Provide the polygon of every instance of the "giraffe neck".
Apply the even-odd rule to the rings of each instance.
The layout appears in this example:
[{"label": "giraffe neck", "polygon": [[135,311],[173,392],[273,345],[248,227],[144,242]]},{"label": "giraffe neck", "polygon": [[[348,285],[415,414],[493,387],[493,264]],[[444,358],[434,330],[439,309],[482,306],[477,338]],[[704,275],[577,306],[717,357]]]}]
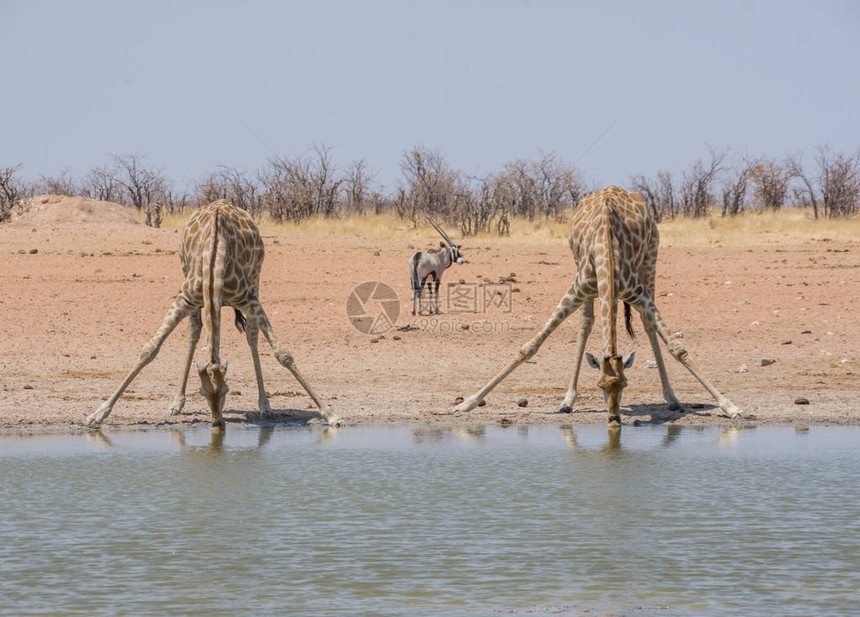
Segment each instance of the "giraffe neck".
[{"label": "giraffe neck", "polygon": [[603,229],[600,235],[603,257],[603,277],[598,268],[598,292],[602,309],[602,317],[604,356],[617,356],[616,324],[617,320],[617,310],[615,276],[615,260],[613,248],[612,219],[612,211],[608,206],[605,210],[605,216],[598,223]]},{"label": "giraffe neck", "polygon": [[220,212],[216,210],[213,217],[209,250],[209,254],[204,261],[203,284],[203,304],[202,313],[204,348],[204,353],[208,364],[220,364],[220,315],[224,270],[224,254],[225,248],[221,239],[221,229]]}]

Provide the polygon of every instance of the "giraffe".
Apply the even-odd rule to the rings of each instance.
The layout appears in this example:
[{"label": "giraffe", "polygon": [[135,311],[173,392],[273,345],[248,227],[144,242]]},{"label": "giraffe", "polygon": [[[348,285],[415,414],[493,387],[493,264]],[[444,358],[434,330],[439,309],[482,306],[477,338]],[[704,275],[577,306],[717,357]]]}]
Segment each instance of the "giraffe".
[{"label": "giraffe", "polygon": [[632,332],[630,325],[630,305],[638,311],[652,347],[659,371],[664,397],[670,409],[679,409],[680,405],[669,383],[658,342],[658,336],[665,342],[671,355],[690,371],[714,398],[725,415],[733,419],[742,412],[714,387],[693,361],[680,340],[681,335],[669,331],[654,302],[655,274],[659,239],[657,227],[641,196],[616,186],[609,186],[587,196],[575,207],[569,242],[577,267],[576,275],[567,292],[546,324],[493,379],[480,390],[454,408],[455,412],[469,411],[479,404],[492,389],[520,365],[535,355],[541,345],[564,320],[579,308],[583,308],[572,379],[559,412],[569,414],[577,396],[577,383],[586,342],[594,322],[594,301],[597,300],[602,324],[603,357],[600,361],[590,354],[585,354],[589,365],[601,371],[598,385],[603,392],[610,425],[620,425],[619,409],[622,391],[628,383],[623,371],[633,366],[634,352],[623,358],[617,354],[616,332],[617,300],[624,301],[628,331]]},{"label": "giraffe", "polygon": [[264,256],[264,247],[255,223],[247,213],[223,199],[197,209],[188,220],[182,234],[180,255],[184,274],[183,284],[155,336],[143,346],[136,364],[113,395],[86,419],[86,425],[98,426],[109,416],[115,403],[140,371],[155,358],[163,342],[183,318],[190,315],[189,341],[180,385],[169,408],[169,415],[179,414],[185,403],[185,392],[195,349],[202,332],[206,365],[196,364],[203,394],[207,401],[212,417],[213,430],[223,429],[225,425],[222,413],[228,388],[226,382],[227,362],[222,363],[220,357],[220,315],[222,304],[235,308],[237,328],[244,329],[251,352],[257,381],[259,410],[265,418],[273,413],[264,388],[257,346],[259,331],[271,346],[279,363],[290,371],[310,396],[330,425],[338,425],[341,421],[317,395],[296,367],[292,356],[276,336],[258,299],[260,270]]}]

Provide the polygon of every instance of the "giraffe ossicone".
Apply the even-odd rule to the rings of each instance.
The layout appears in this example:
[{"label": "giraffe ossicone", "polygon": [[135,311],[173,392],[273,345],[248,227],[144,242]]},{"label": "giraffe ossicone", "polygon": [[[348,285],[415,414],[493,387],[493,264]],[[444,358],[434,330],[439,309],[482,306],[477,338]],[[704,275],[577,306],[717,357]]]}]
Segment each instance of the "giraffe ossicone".
[{"label": "giraffe ossicone", "polygon": [[279,362],[292,373],[312,399],[330,425],[339,425],[341,421],[318,396],[299,371],[291,355],[275,334],[259,301],[259,278],[264,255],[264,247],[257,227],[248,213],[222,199],[196,209],[183,230],[180,254],[184,275],[182,286],[156,334],[141,350],[137,363],[111,397],[86,419],[86,425],[97,426],[107,419],[118,399],[141,370],[155,358],[164,341],[183,318],[190,316],[189,341],[180,386],[170,406],[169,415],[179,414],[184,406],[188,378],[196,346],[202,334],[205,363],[196,365],[202,390],[212,416],[213,428],[224,428],[223,411],[225,398],[229,389],[226,382],[227,363],[220,360],[220,319],[222,306],[232,306],[236,312],[236,326],[245,332],[254,364],[259,396],[258,401],[261,414],[270,416],[271,408],[265,391],[257,346],[260,331],[273,349]]},{"label": "giraffe ossicone", "polygon": [[572,378],[559,412],[570,413],[577,396],[577,384],[586,343],[595,319],[594,304],[597,300],[602,325],[603,359],[599,360],[588,354],[588,363],[600,371],[599,386],[603,392],[610,424],[620,424],[620,396],[628,382],[623,371],[632,365],[632,354],[624,359],[617,353],[617,305],[619,300],[625,304],[625,317],[630,332],[629,307],[635,308],[640,315],[657,363],[664,397],[671,410],[680,409],[680,404],[669,383],[657,337],[664,341],[673,357],[689,370],[714,398],[725,415],[733,419],[742,411],[717,390],[691,359],[679,336],[668,329],[655,304],[655,278],[659,236],[655,221],[640,195],[612,185],[587,196],[574,209],[569,243],[577,268],[574,281],[543,328],[525,344],[511,361],[481,389],[453,408],[454,412],[470,411],[482,401],[486,395],[520,365],[536,354],[540,346],[567,317],[581,307],[582,315]]}]

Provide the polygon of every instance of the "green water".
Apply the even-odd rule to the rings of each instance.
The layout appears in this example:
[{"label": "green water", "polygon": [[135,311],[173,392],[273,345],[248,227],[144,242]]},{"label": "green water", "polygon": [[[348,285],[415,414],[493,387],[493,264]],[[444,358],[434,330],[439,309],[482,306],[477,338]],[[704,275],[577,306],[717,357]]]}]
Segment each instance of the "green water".
[{"label": "green water", "polygon": [[208,428],[0,437],[0,612],[4,615],[602,615],[860,615],[860,428],[680,429],[676,427],[625,427],[619,437],[598,426],[581,427],[347,428],[335,433],[316,427],[230,427],[223,442],[213,442]]}]

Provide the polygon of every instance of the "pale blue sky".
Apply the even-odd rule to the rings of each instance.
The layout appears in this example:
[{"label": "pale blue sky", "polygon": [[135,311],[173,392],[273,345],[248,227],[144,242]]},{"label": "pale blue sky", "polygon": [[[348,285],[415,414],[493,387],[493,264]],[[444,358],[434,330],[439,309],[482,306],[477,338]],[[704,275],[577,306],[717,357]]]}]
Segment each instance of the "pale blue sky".
[{"label": "pale blue sky", "polygon": [[144,154],[181,186],[222,164],[254,170],[272,155],[240,121],[240,117],[282,156],[305,154],[314,142],[330,145],[338,165],[364,157],[389,191],[398,182],[400,154],[418,143],[442,152],[453,166],[477,175],[498,169],[507,161],[553,152],[572,163],[618,118],[618,122],[577,164],[593,184],[628,183],[631,174],[686,167],[711,144],[751,155],[780,156],[826,143],[849,152],[860,146],[860,2],[541,2],[446,1],[442,2],[19,2],[0,0],[0,56],[3,68],[0,99],[0,166],[24,162],[27,177],[56,173],[67,164],[77,176],[108,161],[108,154]]}]

